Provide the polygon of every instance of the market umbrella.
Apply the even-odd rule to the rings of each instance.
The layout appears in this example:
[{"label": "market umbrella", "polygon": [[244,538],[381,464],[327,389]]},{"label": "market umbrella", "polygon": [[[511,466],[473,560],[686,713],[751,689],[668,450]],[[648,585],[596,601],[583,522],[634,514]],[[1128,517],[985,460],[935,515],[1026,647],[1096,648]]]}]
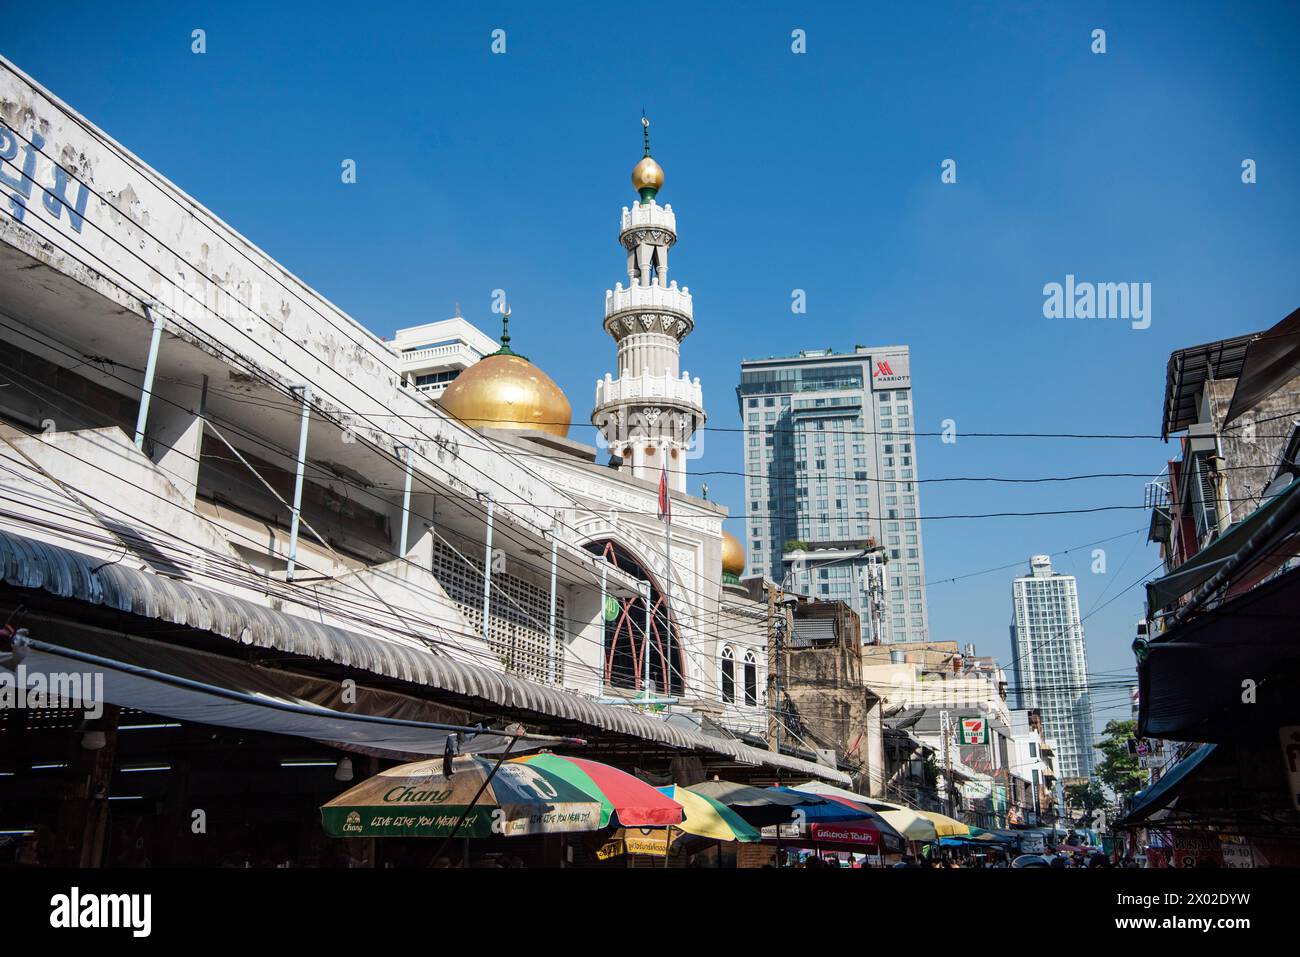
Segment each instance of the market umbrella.
[{"label": "market umbrella", "polygon": [[796,808],[822,803],[822,799],[809,794],[798,793],[782,794],[765,789],[723,780],[714,779],[690,786],[686,789],[698,795],[718,801],[738,814],[751,826],[759,828],[784,823],[794,819]]},{"label": "market umbrella", "polygon": [[917,810],[916,813],[931,821],[935,826],[938,837],[958,837],[967,836],[972,832],[969,826],[948,816],[937,812]]},{"label": "market umbrella", "polygon": [[658,790],[682,806],[685,812],[685,820],[677,826],[679,830],[691,835],[721,841],[756,842],[761,841],[761,835],[757,829],[749,824],[736,812],[714,799],[677,785],[672,785]]},{"label": "market umbrella", "polygon": [[[877,833],[888,846],[901,848],[904,842],[903,835],[882,818],[880,814],[859,801],[838,797],[832,794],[823,795],[827,801],[841,806],[856,816],[850,819],[859,829]],[[815,833],[818,827],[844,819],[825,816],[820,820],[814,820],[812,829]]]},{"label": "market umbrella", "polygon": [[864,804],[871,800],[868,796],[860,794],[817,780],[811,780],[800,784],[790,785],[791,789],[797,791],[824,797],[829,796]]},{"label": "market umbrella", "polygon": [[935,824],[914,810],[906,809],[883,809],[875,812],[904,837],[910,841],[928,842],[938,839],[938,832]]},{"label": "market umbrella", "polygon": [[621,770],[595,761],[545,752],[511,759],[505,763],[539,770],[564,781],[600,804],[600,827],[608,826],[614,817],[618,825],[626,827],[659,827],[682,824],[684,816],[682,805],[669,798],[652,786]]},{"label": "market umbrella", "polygon": [[[590,831],[603,827],[601,804],[586,792],[545,769],[508,761],[498,762],[474,756],[460,756],[450,761],[451,776],[444,774],[445,758],[430,759],[391,768],[358,784],[321,807],[323,827],[333,837],[425,837],[513,835]],[[465,821],[455,829],[463,814]]]},{"label": "market umbrella", "polygon": [[934,841],[940,836],[934,823],[913,809],[880,801],[864,795],[859,795],[820,781],[809,781],[795,786],[795,790],[831,797],[837,797],[865,805],[873,811],[903,837],[911,841]]}]

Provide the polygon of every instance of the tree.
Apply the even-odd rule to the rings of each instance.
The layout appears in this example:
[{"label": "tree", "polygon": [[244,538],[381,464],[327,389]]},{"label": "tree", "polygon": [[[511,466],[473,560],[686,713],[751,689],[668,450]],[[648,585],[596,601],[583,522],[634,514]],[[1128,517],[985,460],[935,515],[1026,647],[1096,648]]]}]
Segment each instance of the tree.
[{"label": "tree", "polygon": [[1100,784],[1092,779],[1083,782],[1067,785],[1064,792],[1066,803],[1074,812],[1083,812],[1089,817],[1097,810],[1105,807],[1108,803],[1104,792]]},{"label": "tree", "polygon": [[1136,722],[1132,720],[1113,720],[1108,722],[1103,731],[1103,739],[1094,746],[1103,753],[1103,758],[1096,768],[1097,777],[1121,799],[1131,796],[1146,785],[1145,775],[1140,766],[1139,759],[1128,751],[1128,741],[1136,736]]}]

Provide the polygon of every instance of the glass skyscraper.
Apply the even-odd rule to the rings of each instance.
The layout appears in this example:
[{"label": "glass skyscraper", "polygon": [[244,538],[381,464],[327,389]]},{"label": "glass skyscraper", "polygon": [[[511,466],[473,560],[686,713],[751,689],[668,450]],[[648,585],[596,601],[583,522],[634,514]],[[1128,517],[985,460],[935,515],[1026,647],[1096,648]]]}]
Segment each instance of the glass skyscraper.
[{"label": "glass skyscraper", "polygon": [[815,598],[845,600],[860,614],[863,641],[898,642],[929,640],[909,354],[906,346],[857,347],[850,353],[816,350],[800,352],[797,356],[743,360],[737,393],[744,429],[747,561],[750,570]]},{"label": "glass skyscraper", "polygon": [[1041,713],[1045,736],[1056,745],[1058,772],[1063,779],[1091,777],[1094,761],[1094,740],[1088,683],[1087,657],[1075,577],[1054,572],[1048,555],[1032,556],[1029,574],[1013,580],[1012,662],[1013,696],[1016,709],[1037,708]]}]

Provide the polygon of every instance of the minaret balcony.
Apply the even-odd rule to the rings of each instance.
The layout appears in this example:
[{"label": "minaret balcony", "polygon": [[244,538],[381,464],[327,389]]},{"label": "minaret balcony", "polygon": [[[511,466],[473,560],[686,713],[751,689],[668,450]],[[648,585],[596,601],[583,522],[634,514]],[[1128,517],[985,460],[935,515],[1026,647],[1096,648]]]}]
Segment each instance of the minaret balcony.
[{"label": "minaret balcony", "polygon": [[692,378],[684,371],[680,377],[647,374],[639,376],[627,376],[615,380],[608,372],[603,379],[597,381],[595,406],[597,411],[616,405],[653,403],[658,402],[696,410],[703,410],[702,388],[699,377]]},{"label": "minaret balcony", "polygon": [[622,209],[620,234],[636,228],[660,228],[676,234],[676,219],[670,203],[662,206],[652,201],[648,203],[640,203]]},{"label": "minaret balcony", "polygon": [[626,288],[620,283],[612,290],[606,290],[605,309],[605,320],[622,312],[644,311],[662,311],[674,313],[693,321],[693,300],[688,287],[678,287],[675,280],[666,286],[654,285],[632,285]]}]

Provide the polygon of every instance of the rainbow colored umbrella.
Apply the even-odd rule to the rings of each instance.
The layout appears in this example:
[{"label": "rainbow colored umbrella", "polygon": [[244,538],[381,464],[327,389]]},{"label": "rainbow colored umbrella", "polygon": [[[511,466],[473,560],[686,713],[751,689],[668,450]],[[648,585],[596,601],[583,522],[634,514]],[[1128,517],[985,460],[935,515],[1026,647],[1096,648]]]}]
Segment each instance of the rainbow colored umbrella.
[{"label": "rainbow colored umbrella", "polygon": [[718,841],[757,842],[761,840],[761,833],[749,824],[737,813],[716,800],[676,785],[657,789],[682,806],[685,812],[685,820],[676,827],[685,833]]},{"label": "rainbow colored umbrella", "polygon": [[[454,833],[465,838],[599,830],[603,825],[601,804],[584,791],[544,769],[503,762],[498,769],[495,762],[474,756],[455,757],[448,777],[443,758],[428,759],[391,768],[352,787],[320,808],[325,831],[332,837],[447,837]],[[463,814],[465,821],[455,828]]]},{"label": "rainbow colored umbrella", "polygon": [[598,762],[544,752],[510,759],[507,764],[516,763],[541,770],[568,783],[601,804],[600,827],[609,826],[613,817],[617,824],[626,827],[660,827],[681,825],[685,815],[682,805],[666,796],[652,786],[621,770]]}]

